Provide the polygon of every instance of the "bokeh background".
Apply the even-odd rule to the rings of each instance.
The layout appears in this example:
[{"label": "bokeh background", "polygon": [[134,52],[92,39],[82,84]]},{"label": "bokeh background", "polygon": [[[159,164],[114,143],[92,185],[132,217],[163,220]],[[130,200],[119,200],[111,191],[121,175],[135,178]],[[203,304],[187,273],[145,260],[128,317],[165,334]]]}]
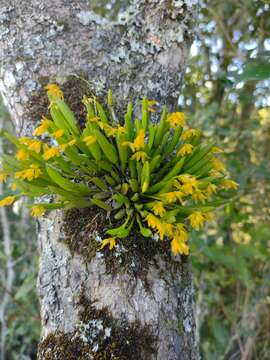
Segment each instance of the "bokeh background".
[{"label": "bokeh background", "polygon": [[[180,108],[187,113],[190,125],[202,128],[206,137],[215,138],[220,146],[225,149],[225,157],[232,177],[240,183],[239,196],[230,204],[219,210],[216,219],[200,232],[192,235],[191,243],[196,305],[197,336],[200,341],[202,360],[270,360],[270,166],[270,0],[204,0],[197,24],[198,33],[191,48],[191,53],[179,101]],[[38,257],[35,225],[22,203],[17,203],[13,208],[0,208],[0,360],[24,360],[35,359],[40,327],[39,311],[36,290],[36,280],[38,268]],[[89,7],[103,16],[116,19],[129,3],[125,0],[91,0]],[[9,116],[0,99],[0,126],[12,131]],[[0,138],[0,153],[9,151],[8,145]],[[8,190],[2,183],[0,189],[2,195]]]}]

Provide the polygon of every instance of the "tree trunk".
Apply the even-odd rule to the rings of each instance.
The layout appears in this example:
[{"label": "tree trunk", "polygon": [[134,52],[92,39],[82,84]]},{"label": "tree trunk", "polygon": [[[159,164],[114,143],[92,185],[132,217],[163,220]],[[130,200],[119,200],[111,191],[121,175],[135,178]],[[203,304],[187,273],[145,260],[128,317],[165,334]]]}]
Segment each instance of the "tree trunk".
[{"label": "tree trunk", "polygon": [[[188,256],[173,260],[167,248],[166,256],[156,251],[160,244],[138,240],[142,248],[135,248],[124,257],[117,258],[117,253],[104,254],[98,251],[93,251],[91,239],[96,238],[106,219],[92,210],[64,213],[60,211],[52,212],[38,223],[40,258],[38,286],[41,306],[42,332],[38,358],[43,359],[124,359],[192,360],[197,358],[195,338],[191,271]],[[0,89],[15,124],[18,133],[31,134],[34,124],[46,110],[43,86],[55,80],[63,84],[71,99],[81,94],[83,85],[101,98],[110,87],[113,91],[120,116],[129,100],[138,103],[144,94],[175,110],[192,34],[192,23],[195,16],[195,0],[136,0],[118,23],[111,23],[89,11],[89,1],[49,0],[42,2],[38,0],[2,0],[0,11],[0,56],[1,62]]]}]

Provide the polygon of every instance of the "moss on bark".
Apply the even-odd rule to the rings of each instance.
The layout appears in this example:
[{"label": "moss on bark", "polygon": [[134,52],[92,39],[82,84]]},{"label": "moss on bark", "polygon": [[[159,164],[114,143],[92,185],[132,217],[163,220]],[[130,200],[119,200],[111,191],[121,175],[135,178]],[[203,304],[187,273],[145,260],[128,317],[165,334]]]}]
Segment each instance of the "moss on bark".
[{"label": "moss on bark", "polygon": [[114,319],[107,308],[96,309],[95,302],[87,298],[83,290],[79,297],[77,304],[79,308],[79,323],[76,330],[71,333],[65,334],[61,332],[51,333],[40,343],[38,355],[39,359],[46,360],[87,360],[91,359],[98,360],[127,360],[131,359],[136,360],[141,360],[150,359],[155,352],[154,347],[155,339],[149,326],[141,326],[138,320],[130,324],[124,319]]},{"label": "moss on bark", "polygon": [[138,230],[134,229],[130,235],[126,238],[118,240],[116,249],[110,251],[108,247],[100,250],[101,240],[107,237],[106,230],[119,226],[122,222],[106,218],[106,213],[96,207],[84,209],[73,209],[66,212],[64,218],[64,224],[65,242],[69,249],[72,255],[77,254],[81,255],[85,262],[88,263],[94,258],[98,256],[104,259],[107,273],[114,276],[120,273],[127,273],[134,277],[140,277],[148,289],[147,274],[150,266],[155,266],[159,269],[158,259],[170,264],[170,271],[175,272],[181,265],[183,259],[176,259],[171,256],[170,241],[166,239],[162,241],[154,238],[146,238],[142,236]]},{"label": "moss on bark", "polygon": [[[74,113],[80,127],[84,126],[86,119],[86,115],[87,115],[85,107],[82,102],[83,97],[92,95],[86,74],[79,74],[77,75],[71,75],[66,78],[64,83],[59,85],[64,93],[65,100],[71,109]],[[36,123],[40,120],[42,116],[50,117],[49,110],[49,103],[45,88],[50,82],[58,82],[48,77],[40,77],[39,80],[41,87],[37,92],[33,93],[29,101],[29,106],[28,117],[31,122]]]}]

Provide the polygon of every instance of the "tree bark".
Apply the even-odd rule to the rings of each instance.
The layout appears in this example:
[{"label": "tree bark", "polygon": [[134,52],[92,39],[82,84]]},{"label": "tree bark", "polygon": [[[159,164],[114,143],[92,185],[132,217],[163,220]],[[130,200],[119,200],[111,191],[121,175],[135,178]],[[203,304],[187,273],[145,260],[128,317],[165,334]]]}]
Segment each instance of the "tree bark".
[{"label": "tree bark", "polygon": [[[24,0],[18,1],[2,0],[0,11],[0,57],[1,61],[0,90],[11,114],[18,133],[31,134],[34,124],[39,118],[33,108],[38,102],[37,94],[41,93],[44,80],[63,82],[72,74],[85,74],[93,92],[102,97],[110,87],[113,91],[120,115],[129,100],[138,103],[144,95],[175,110],[193,31],[192,26],[196,13],[196,0],[135,0],[120,21],[111,23],[88,10],[89,2],[85,0],[74,1],[66,0]],[[163,258],[157,254],[151,262],[145,266],[144,279],[123,267],[121,271],[110,270],[103,256],[98,252],[90,259],[85,257],[83,252],[73,251],[66,244],[66,227],[80,222],[81,218],[75,216],[70,225],[61,211],[55,211],[40,221],[38,229],[40,250],[40,264],[38,286],[41,307],[42,331],[38,359],[126,359],[191,360],[197,358],[193,305],[192,282],[189,259],[183,258],[176,260]],[[80,227],[80,237],[93,237],[93,231],[88,232]],[[86,228],[96,216],[90,215]],[[117,339],[111,339],[118,334]]]}]

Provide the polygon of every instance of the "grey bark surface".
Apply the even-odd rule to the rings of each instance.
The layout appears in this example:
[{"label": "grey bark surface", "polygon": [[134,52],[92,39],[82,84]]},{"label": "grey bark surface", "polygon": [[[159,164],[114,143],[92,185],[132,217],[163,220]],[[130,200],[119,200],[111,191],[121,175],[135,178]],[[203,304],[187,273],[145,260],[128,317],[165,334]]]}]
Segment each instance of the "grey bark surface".
[{"label": "grey bark surface", "polygon": [[[101,18],[89,10],[89,1],[51,0],[42,1],[36,0],[1,0],[0,11],[0,90],[13,119],[18,132],[28,134],[32,132],[33,124],[29,117],[29,99],[41,89],[41,78],[46,77],[63,83],[68,75],[82,73],[87,74],[93,91],[98,95],[104,94],[109,87],[113,90],[119,110],[130,100],[137,102],[145,95],[175,109],[180,89],[193,32],[192,25],[196,12],[196,0],[147,0],[135,1],[118,22],[113,23]],[[41,221],[39,228],[40,262],[38,285],[41,306],[42,328],[42,339],[52,332],[59,331],[69,334],[78,328],[78,309],[75,299],[83,288],[98,308],[108,307],[113,317],[119,319],[124,316],[129,323],[137,320],[143,325],[150,325],[156,338],[156,352],[152,359],[163,360],[191,360],[197,358],[193,305],[193,295],[191,273],[188,260],[182,263],[177,273],[173,273],[170,263],[161,262],[158,258],[159,268],[151,265],[147,276],[152,291],[147,291],[143,282],[124,273],[114,276],[106,274],[104,260],[98,256],[86,264],[80,255],[72,256],[63,241],[63,221],[61,212],[57,211],[52,213]]]}]

